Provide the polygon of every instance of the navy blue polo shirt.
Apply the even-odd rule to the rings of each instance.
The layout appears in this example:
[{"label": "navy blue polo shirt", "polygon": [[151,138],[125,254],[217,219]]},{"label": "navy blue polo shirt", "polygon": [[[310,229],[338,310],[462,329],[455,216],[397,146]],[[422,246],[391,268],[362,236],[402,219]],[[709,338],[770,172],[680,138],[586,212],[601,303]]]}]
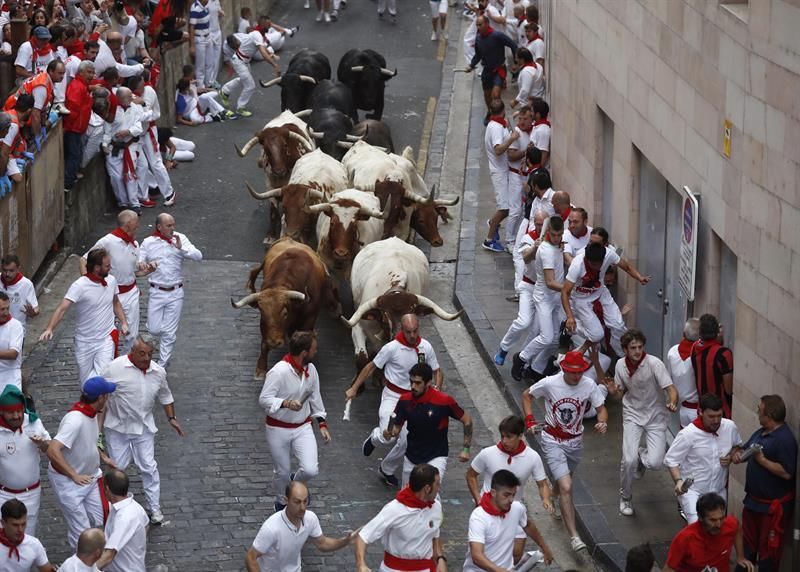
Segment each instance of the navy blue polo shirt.
[{"label": "navy blue polo shirt", "polygon": [[464,411],[451,396],[435,389],[429,388],[420,398],[414,399],[412,392],[406,392],[400,397],[394,412],[396,427],[408,423],[408,435],[406,457],[414,464],[426,463],[437,457],[446,457],[449,451],[448,444],[448,429],[450,417],[459,420],[463,417]]},{"label": "navy blue polo shirt", "polygon": [[763,428],[758,429],[750,438],[744,446],[746,448],[755,443],[763,445],[763,452],[768,460],[779,463],[792,478],[788,480],[783,479],[773,474],[756,462],[755,458],[749,458],[747,466],[745,488],[746,496],[743,504],[749,509],[761,513],[768,513],[768,505],[755,501],[753,497],[769,500],[780,498],[795,491],[795,474],[797,459],[797,443],[793,434],[787,425],[783,424],[770,433],[764,434]]}]

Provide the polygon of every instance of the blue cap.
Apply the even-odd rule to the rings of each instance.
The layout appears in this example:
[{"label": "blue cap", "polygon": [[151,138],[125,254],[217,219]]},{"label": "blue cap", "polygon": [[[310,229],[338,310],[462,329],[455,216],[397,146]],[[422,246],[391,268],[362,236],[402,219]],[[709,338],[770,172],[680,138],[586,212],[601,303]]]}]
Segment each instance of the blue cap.
[{"label": "blue cap", "polygon": [[34,36],[38,39],[49,40],[52,38],[51,34],[47,27],[43,26],[38,26],[33,29],[32,34]]},{"label": "blue cap", "polygon": [[86,380],[83,385],[82,393],[92,400],[95,400],[101,396],[107,394],[114,392],[117,387],[115,383],[107,381],[106,379],[100,376],[92,377]]}]

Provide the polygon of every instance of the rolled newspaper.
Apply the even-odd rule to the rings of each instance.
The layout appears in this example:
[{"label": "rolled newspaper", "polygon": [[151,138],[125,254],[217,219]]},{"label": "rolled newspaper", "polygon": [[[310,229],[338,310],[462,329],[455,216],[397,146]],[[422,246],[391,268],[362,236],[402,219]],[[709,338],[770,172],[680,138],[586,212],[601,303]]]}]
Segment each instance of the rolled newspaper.
[{"label": "rolled newspaper", "polygon": [[543,553],[537,550],[533,550],[525,553],[521,559],[513,568],[513,572],[527,572],[531,570],[539,563],[544,561]]},{"label": "rolled newspaper", "polygon": [[352,401],[352,399],[347,399],[346,402],[343,415],[343,421],[350,421],[350,412]]}]

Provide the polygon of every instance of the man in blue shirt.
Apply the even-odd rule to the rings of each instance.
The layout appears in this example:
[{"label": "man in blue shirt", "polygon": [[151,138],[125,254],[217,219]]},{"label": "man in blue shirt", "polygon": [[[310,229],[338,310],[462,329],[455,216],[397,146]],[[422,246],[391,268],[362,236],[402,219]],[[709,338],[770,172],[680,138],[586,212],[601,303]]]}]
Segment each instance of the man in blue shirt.
[{"label": "man in blue shirt", "polygon": [[488,19],[485,15],[481,15],[476,18],[477,35],[475,39],[475,54],[470,63],[468,71],[474,70],[478,63],[482,61],[483,67],[481,78],[488,118],[488,111],[492,100],[501,98],[501,93],[505,86],[506,71],[505,60],[505,49],[510,48],[514,54],[517,49],[516,43],[504,33],[493,30],[490,25]]}]

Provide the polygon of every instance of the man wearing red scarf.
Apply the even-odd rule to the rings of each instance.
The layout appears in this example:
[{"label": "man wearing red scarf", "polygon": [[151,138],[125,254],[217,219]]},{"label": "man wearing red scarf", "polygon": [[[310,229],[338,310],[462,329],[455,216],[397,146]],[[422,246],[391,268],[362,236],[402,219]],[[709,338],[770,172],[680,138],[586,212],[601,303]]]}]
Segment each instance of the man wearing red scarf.
[{"label": "man wearing red scarf", "polygon": [[[723,418],[722,403],[718,396],[711,394],[704,394],[700,400],[700,416],[677,433],[663,461],[675,484],[675,491],[688,524],[698,521],[696,503],[700,496],[707,493],[716,493],[726,499],[729,467],[732,461],[732,455],[741,448],[742,440],[737,427],[733,421]],[[687,491],[684,484],[688,478],[694,479]]]},{"label": "man wearing red scarf", "polygon": [[723,400],[723,410],[726,418],[731,418],[733,375],[733,367],[734,363],[732,351],[728,348],[722,345],[722,327],[715,316],[708,314],[703,314],[699,320],[699,340],[692,348],[690,358],[695,375],[695,380],[698,394],[712,393],[717,395]]},{"label": "man wearing red scarf", "polygon": [[44,71],[50,62],[56,59],[56,55],[50,43],[52,37],[49,30],[46,26],[37,26],[32,31],[29,40],[21,44],[18,49],[16,58],[14,63],[17,77],[23,80]]},{"label": "man wearing red scarf", "polygon": [[116,94],[118,105],[113,121],[104,123],[104,134],[102,146],[106,159],[106,165],[111,185],[120,208],[130,208],[138,213],[141,211],[138,179],[145,174],[137,172],[137,160],[140,147],[139,140],[144,131],[142,122],[143,110],[140,105],[133,103],[133,95],[130,89],[123,87],[118,87]]},{"label": "man wearing red scarf", "polygon": [[[622,415],[623,425],[622,462],[620,468],[620,514],[632,517],[632,486],[634,478],[641,479],[646,469],[659,470],[663,467],[663,461],[666,450],[666,435],[669,412],[678,411],[678,394],[662,361],[645,351],[646,338],[640,330],[630,329],[622,337],[621,342],[625,358],[616,364],[614,381],[607,384],[609,395],[622,398],[623,408]],[[639,448],[643,434],[646,440],[646,448]],[[668,398],[665,406],[664,391]]]},{"label": "man wearing red scarf", "polygon": [[107,464],[112,462],[97,446],[99,431],[97,414],[103,412],[110,394],[115,391],[116,385],[99,376],[86,379],[79,399],[62,419],[57,434],[50,443],[47,452],[50,462],[48,474],[51,485],[67,525],[69,545],[75,550],[79,535],[89,527],[103,527],[108,514],[108,507],[103,489],[101,461]]},{"label": "man wearing red scarf", "polygon": [[691,361],[692,348],[699,337],[699,318],[691,318],[684,324],[683,336],[680,342],[669,349],[665,363],[678,393],[680,404],[679,414],[681,427],[687,427],[698,416],[698,396],[694,370]]},{"label": "man wearing red scarf", "polygon": [[441,482],[438,468],[428,464],[418,464],[410,473],[408,485],[399,492],[395,499],[386,504],[376,516],[360,529],[355,541],[356,572],[369,572],[370,568],[366,564],[366,546],[380,539],[384,547],[384,555],[379,570],[383,572],[444,572],[447,568],[447,561],[440,535],[442,519],[442,506],[438,496]]},{"label": "man wearing red scarf", "polygon": [[480,62],[484,66],[481,75],[481,80],[488,116],[491,112],[490,105],[492,101],[500,98],[506,82],[505,49],[509,48],[513,54],[517,49],[516,43],[503,32],[496,31],[491,27],[488,17],[480,14],[476,19],[477,35],[475,39],[475,53],[471,60],[468,69],[471,73]]},{"label": "man wearing red scarf", "polygon": [[526,152],[529,143],[533,119],[531,107],[523,106],[517,113],[517,123],[513,130],[518,136],[506,152],[508,167],[508,176],[507,180],[509,213],[506,222],[506,250],[512,253],[515,246],[518,229],[524,217],[524,202],[523,191],[527,178],[528,173],[525,168]]},{"label": "man wearing red scarf", "polygon": [[11,499],[2,504],[0,508],[0,514],[2,526],[0,530],[0,570],[7,572],[28,572],[34,567],[41,572],[55,572],[56,568],[50,563],[45,550],[39,539],[26,533],[27,521],[27,509],[24,503],[16,499]]},{"label": "man wearing red scarf", "polygon": [[515,98],[511,103],[512,108],[531,105],[535,98],[542,98],[544,95],[544,85],[543,68],[535,62],[531,53],[527,48],[520,47],[515,54],[515,66],[519,73],[518,78],[518,92]]},{"label": "man wearing red scarf", "polygon": [[[507,151],[521,138],[521,131],[511,130],[505,116],[504,103],[498,98],[489,104],[490,114],[484,137],[484,144],[494,194],[496,210],[492,217],[487,222],[488,227],[486,240],[482,243],[482,247],[487,250],[498,253],[505,252],[499,236],[499,227],[503,220],[508,217],[510,208],[509,181],[510,172]],[[507,229],[507,236],[516,237]]]},{"label": "man wearing red scarf", "polygon": [[519,478],[510,470],[502,469],[495,472],[492,477],[490,491],[483,493],[476,508],[471,512],[468,535],[469,549],[463,568],[464,572],[478,572],[497,569],[512,570],[519,555],[514,551],[518,532],[521,530],[538,545],[543,554],[545,564],[550,565],[553,560],[553,554],[532,520],[528,517],[526,507],[522,502],[515,500],[517,491],[521,485]]},{"label": "man wearing red scarf", "polygon": [[533,101],[534,120],[533,129],[531,136],[531,143],[542,152],[542,165],[548,167],[549,165],[551,130],[551,125],[548,119],[549,111],[549,105],[542,98],[538,98]]},{"label": "man wearing red scarf", "polygon": [[22,348],[24,340],[24,328],[20,322],[12,317],[10,311],[11,302],[7,294],[0,292],[0,388],[10,384],[21,390],[22,386],[21,366],[22,362]]},{"label": "man wearing red scarf", "polygon": [[567,224],[568,228],[564,232],[563,240],[566,245],[565,252],[569,251],[569,255],[566,257],[567,263],[571,262],[572,258],[579,252],[587,246],[590,240],[592,227],[587,224],[588,220],[588,212],[583,207],[577,207],[573,208],[568,204],[568,212],[566,212],[566,218],[562,216]]}]

